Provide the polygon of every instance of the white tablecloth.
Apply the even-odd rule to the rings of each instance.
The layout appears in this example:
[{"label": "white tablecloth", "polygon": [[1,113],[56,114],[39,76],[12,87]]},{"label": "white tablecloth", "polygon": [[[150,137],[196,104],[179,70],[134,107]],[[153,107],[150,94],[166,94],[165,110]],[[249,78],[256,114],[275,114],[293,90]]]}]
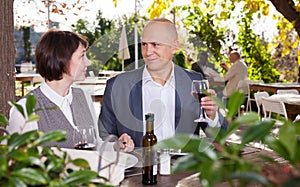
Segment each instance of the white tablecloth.
[{"label": "white tablecloth", "polygon": [[300,94],[276,94],[272,95],[266,99],[277,101],[281,101],[285,103],[292,104],[298,104],[300,107]]}]

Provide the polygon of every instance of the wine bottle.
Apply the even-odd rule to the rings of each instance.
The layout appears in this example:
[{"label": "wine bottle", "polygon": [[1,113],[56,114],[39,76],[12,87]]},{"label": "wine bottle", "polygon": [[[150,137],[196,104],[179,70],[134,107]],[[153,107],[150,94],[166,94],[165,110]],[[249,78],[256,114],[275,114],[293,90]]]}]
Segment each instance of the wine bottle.
[{"label": "wine bottle", "polygon": [[144,136],[143,137],[143,162],[142,179],[142,183],[148,185],[156,184],[157,182],[157,162],[156,153],[153,148],[157,141],[157,139],[154,133],[154,115],[153,113],[149,113],[145,115],[146,121],[146,131]]}]

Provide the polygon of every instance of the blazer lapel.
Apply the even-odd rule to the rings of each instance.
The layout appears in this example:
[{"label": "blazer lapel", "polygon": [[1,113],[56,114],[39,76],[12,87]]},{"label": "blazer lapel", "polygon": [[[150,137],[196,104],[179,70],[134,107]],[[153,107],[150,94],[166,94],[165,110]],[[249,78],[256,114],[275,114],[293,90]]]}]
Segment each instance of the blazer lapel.
[{"label": "blazer lapel", "polygon": [[131,111],[133,115],[137,120],[135,120],[135,123],[137,123],[137,126],[141,126],[140,130],[133,131],[132,133],[133,137],[132,138],[136,140],[136,146],[138,147],[142,146],[142,141],[143,133],[142,128],[143,130],[143,117],[142,92],[142,76],[143,68],[140,68],[138,72],[137,70],[135,77],[132,80],[131,85],[132,87],[130,91],[129,98],[129,106]]},{"label": "blazer lapel", "polygon": [[132,89],[130,95],[130,99],[129,103],[131,111],[136,118],[142,121],[143,119],[143,115],[142,98],[142,81],[141,79]]}]

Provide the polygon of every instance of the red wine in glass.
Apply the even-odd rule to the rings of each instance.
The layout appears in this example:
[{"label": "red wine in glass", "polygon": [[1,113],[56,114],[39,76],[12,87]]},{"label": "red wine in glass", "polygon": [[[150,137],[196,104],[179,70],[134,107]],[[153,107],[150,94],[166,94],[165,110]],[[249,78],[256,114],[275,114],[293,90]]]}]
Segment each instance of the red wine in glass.
[{"label": "red wine in glass", "polygon": [[85,142],[86,143],[83,143],[79,142],[81,143],[77,143],[74,145],[74,149],[85,150],[94,150],[95,147],[90,145],[89,144]]},{"label": "red wine in glass", "polygon": [[201,100],[202,98],[208,96],[206,94],[202,93],[195,93],[193,94],[196,99],[197,99],[200,104],[201,104]]},{"label": "red wine in glass", "polygon": [[95,148],[96,139],[94,131],[94,127],[87,127],[89,128],[84,128],[77,130],[79,129],[74,129],[73,138],[74,145],[74,149],[87,150],[94,150]]},{"label": "red wine in glass", "polygon": [[192,91],[191,89],[192,94],[197,100],[199,103],[200,107],[200,111],[199,118],[194,120],[194,122],[206,122],[208,121],[203,114],[204,113],[203,109],[201,105],[201,99],[206,96],[206,90],[207,90],[209,85],[207,80],[193,80],[192,83]]}]

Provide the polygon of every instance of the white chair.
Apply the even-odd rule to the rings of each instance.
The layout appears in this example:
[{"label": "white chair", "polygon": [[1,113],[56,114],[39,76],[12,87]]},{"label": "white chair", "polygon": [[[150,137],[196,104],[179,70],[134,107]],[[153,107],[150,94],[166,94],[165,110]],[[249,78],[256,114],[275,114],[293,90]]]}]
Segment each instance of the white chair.
[{"label": "white chair", "polygon": [[279,101],[274,101],[264,97],[261,98],[264,114],[264,118],[271,118],[271,114],[274,113],[276,113],[282,115],[287,119],[289,119],[288,118],[285,106],[283,102]]},{"label": "white chair", "polygon": [[299,91],[295,89],[279,89],[278,91],[277,89],[277,94],[299,94]]},{"label": "white chair", "polygon": [[89,71],[89,76],[91,77],[95,77],[95,75],[93,71]]},{"label": "white chair", "polygon": [[254,93],[254,96],[256,103],[258,111],[257,113],[260,115],[261,115],[261,107],[262,103],[261,99],[264,97],[269,97],[269,96],[268,92],[262,91],[264,92],[260,92]]},{"label": "white chair", "polygon": [[256,99],[251,97],[251,92],[249,84],[254,83],[263,83],[263,80],[247,80],[247,87],[248,85],[247,92],[247,102],[246,111],[249,112],[247,111],[252,111],[251,102],[252,101],[256,101],[254,100]]}]

